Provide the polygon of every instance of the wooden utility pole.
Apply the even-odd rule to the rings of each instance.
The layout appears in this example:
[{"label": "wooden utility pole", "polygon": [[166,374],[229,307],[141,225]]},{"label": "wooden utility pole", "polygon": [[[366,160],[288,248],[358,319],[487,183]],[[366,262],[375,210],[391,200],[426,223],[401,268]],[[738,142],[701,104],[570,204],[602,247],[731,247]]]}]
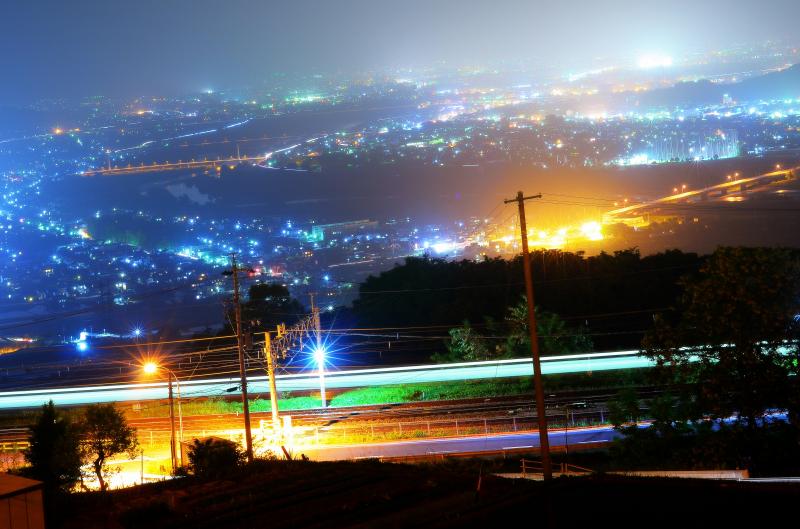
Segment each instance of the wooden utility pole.
[{"label": "wooden utility pole", "polygon": [[241,319],[241,308],[239,294],[238,266],[236,260],[236,253],[231,253],[231,273],[233,277],[233,297],[238,355],[240,374],[240,380],[245,428],[246,455],[248,462],[253,462],[253,453],[248,394],[247,389],[247,380],[245,364],[243,339]]},{"label": "wooden utility pole", "polygon": [[540,446],[544,480],[552,480],[552,474],[544,394],[542,383],[541,367],[536,324],[533,285],[527,235],[527,231],[524,201],[531,199],[541,198],[541,194],[525,197],[521,190],[514,199],[506,199],[504,203],[518,202],[523,257],[523,261],[528,309],[528,322],[530,337],[537,411]]}]

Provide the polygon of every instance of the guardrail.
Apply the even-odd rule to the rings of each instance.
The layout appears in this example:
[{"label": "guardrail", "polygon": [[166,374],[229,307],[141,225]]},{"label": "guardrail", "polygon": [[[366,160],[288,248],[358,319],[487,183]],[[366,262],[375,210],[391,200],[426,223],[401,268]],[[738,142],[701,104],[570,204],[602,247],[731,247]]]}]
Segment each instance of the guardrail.
[{"label": "guardrail", "polygon": [[29,428],[9,428],[7,429],[0,430],[0,453],[19,452],[29,447]]},{"label": "guardrail", "polygon": [[543,466],[541,462],[533,460],[521,459],[521,464],[522,476],[526,478],[529,473],[543,473]]},{"label": "guardrail", "polygon": [[[585,467],[562,462],[556,472],[562,475],[583,475],[593,473],[594,471]],[[522,477],[525,478],[529,474],[539,474],[543,473],[543,466],[541,462],[536,460],[521,459],[521,465]]]}]

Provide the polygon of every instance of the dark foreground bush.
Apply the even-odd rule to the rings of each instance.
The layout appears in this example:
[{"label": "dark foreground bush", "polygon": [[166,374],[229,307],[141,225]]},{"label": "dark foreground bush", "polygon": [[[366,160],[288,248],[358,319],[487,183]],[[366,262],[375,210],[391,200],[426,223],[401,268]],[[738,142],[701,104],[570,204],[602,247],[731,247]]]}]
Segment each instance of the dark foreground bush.
[{"label": "dark foreground bush", "polygon": [[798,432],[793,426],[782,422],[751,428],[738,424],[705,422],[693,424],[681,423],[644,428],[628,427],[620,428],[624,436],[613,443],[611,453],[614,466],[622,468],[659,469],[688,469],[705,470],[728,469],[746,469],[754,476],[796,475],[800,470],[800,448]]},{"label": "dark foreground bush", "polygon": [[189,450],[188,456],[189,462],[188,471],[198,477],[217,477],[227,474],[241,466],[244,461],[244,455],[237,443],[224,439],[210,438],[202,440],[195,439]]}]

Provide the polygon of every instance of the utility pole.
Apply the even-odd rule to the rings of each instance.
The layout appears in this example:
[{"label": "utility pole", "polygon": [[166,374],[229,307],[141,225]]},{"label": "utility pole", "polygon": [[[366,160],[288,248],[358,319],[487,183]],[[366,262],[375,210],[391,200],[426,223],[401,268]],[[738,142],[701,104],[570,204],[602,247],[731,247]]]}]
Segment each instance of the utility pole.
[{"label": "utility pole", "polygon": [[246,455],[248,462],[253,462],[253,453],[248,394],[247,391],[247,380],[244,355],[244,348],[241,319],[241,308],[239,294],[239,284],[238,273],[239,271],[236,260],[236,253],[231,253],[231,269],[230,274],[233,278],[233,297],[238,355],[240,374],[240,381],[242,397],[245,428]]},{"label": "utility pole", "polygon": [[531,347],[539,434],[544,480],[552,480],[552,474],[544,394],[542,382],[541,368],[535,314],[534,296],[531,266],[528,244],[525,211],[525,200],[541,198],[541,194],[525,197],[521,190],[515,198],[504,200],[504,203],[518,202],[519,216],[523,255],[523,261],[528,309],[528,319]]},{"label": "utility pole", "polygon": [[325,354],[322,344],[321,337],[321,325],[319,308],[316,305],[314,301],[314,294],[313,292],[308,295],[310,295],[312,314],[312,318],[315,331],[316,345],[314,352],[314,357],[318,364],[321,396],[321,405],[324,409],[326,406],[326,397],[324,372]]},{"label": "utility pole", "polygon": [[267,369],[270,388],[271,412],[271,416],[273,424],[273,429],[276,434],[280,429],[280,423],[278,410],[277,391],[275,376],[275,360],[271,346],[271,339],[269,331],[264,333],[265,338],[264,351],[267,363]]}]

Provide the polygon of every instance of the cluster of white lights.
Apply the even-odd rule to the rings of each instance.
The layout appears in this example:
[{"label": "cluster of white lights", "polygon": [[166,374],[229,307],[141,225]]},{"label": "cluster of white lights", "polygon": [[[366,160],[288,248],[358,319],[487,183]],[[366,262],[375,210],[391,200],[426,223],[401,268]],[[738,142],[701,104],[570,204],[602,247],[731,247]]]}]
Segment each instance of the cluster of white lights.
[{"label": "cluster of white lights", "polygon": [[639,68],[643,69],[666,68],[673,65],[673,60],[670,56],[662,54],[647,54],[642,56],[636,61]]}]

